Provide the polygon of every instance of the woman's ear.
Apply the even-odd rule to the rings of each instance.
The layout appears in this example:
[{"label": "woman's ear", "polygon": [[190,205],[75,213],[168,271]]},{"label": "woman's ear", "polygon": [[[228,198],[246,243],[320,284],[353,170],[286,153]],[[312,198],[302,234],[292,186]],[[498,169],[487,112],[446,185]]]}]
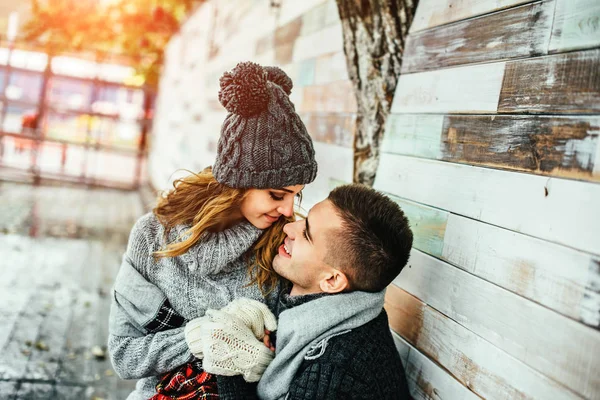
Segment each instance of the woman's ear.
[{"label": "woman's ear", "polygon": [[341,271],[333,268],[320,280],[319,284],[321,291],[327,293],[338,293],[349,290],[350,286],[347,276]]}]

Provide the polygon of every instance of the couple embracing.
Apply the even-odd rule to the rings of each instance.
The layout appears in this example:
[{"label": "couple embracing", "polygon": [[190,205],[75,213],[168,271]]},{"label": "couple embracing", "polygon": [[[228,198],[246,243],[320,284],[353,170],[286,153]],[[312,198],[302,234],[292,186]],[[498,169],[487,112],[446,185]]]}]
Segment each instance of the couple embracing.
[{"label": "couple embracing", "polygon": [[221,77],[219,99],[228,112],[221,131],[216,159],[213,166],[175,182],[173,189],[160,199],[155,209],[134,224],[115,284],[109,324],[109,350],[114,369],[123,379],[139,379],[129,400],[206,399],[410,399],[402,365],[391,334],[383,305],[385,289],[407,263],[413,238],[408,221],[398,205],[385,196],[362,185],[339,186],[300,220],[294,212],[295,199],[301,199],[302,189],[316,178],[317,168],[312,141],[289,99],[292,87],[291,79],[280,69],[245,62]]}]

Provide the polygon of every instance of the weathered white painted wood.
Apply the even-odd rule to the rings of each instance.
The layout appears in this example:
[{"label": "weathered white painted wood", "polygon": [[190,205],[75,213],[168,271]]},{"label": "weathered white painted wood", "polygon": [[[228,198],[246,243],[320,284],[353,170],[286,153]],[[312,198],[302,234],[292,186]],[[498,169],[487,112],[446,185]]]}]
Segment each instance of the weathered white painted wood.
[{"label": "weathered white painted wood", "polygon": [[339,80],[348,80],[349,78],[347,70],[346,57],[343,51],[329,54],[317,58],[315,68],[315,77],[314,84],[318,85],[336,81]]},{"label": "weathered white painted wood", "polygon": [[473,274],[593,327],[600,329],[600,294],[597,288],[600,280],[600,258],[582,252],[466,218],[450,214],[446,226],[442,258]]},{"label": "weathered white painted wood", "polygon": [[575,393],[533,369],[434,309],[393,284],[387,289],[386,305],[391,327],[401,336],[412,345],[439,364],[461,383],[483,398],[506,399],[580,399]]},{"label": "weathered white painted wood", "polygon": [[445,115],[401,114],[390,114],[386,122],[386,126],[384,135],[381,145],[381,151],[391,153],[410,155],[434,159],[440,159],[442,155],[442,129],[444,125]]},{"label": "weathered white painted wood", "polygon": [[[328,0],[306,0],[302,1],[283,1],[279,2],[281,8],[277,22],[278,26],[282,26],[286,24],[295,18],[305,13],[327,1]],[[273,8],[272,12],[275,13],[276,12]]]},{"label": "weathered white painted wood", "polygon": [[591,185],[583,182],[529,175],[394,155],[383,153],[381,157],[374,188],[411,200],[512,230],[559,243],[600,255],[600,190],[600,185]]},{"label": "weathered white painted wood", "polygon": [[427,113],[460,112],[479,113],[496,112],[503,80],[505,66],[504,62],[453,68],[404,75],[400,75],[393,102],[391,112],[396,113]]},{"label": "weathered white painted wood", "polygon": [[480,398],[460,383],[445,371],[421,353],[402,338],[393,333],[396,346],[401,355],[411,396],[416,400],[448,399],[465,400],[479,400]]},{"label": "weathered white painted wood", "polygon": [[526,115],[448,115],[444,117],[427,114],[392,114],[387,118],[385,134],[380,151],[466,164],[508,169],[543,175],[590,181],[600,181],[600,174],[594,172],[595,164],[598,153],[600,117],[594,116],[575,116],[553,115],[536,116]]},{"label": "weathered white painted wood", "polygon": [[595,47],[600,45],[600,2],[596,0],[556,0],[556,8],[550,47],[550,52],[559,52],[571,50]]},{"label": "weathered white painted wood", "polygon": [[295,62],[319,56],[324,54],[342,51],[343,49],[343,37],[341,24],[334,24],[312,34],[298,38],[294,45],[292,61]]},{"label": "weathered white painted wood", "polygon": [[319,167],[319,172],[314,182],[306,186],[303,192],[303,200],[302,205],[304,209],[308,211],[313,205],[325,199],[331,190],[330,185],[330,179],[346,182],[352,182],[353,172],[353,149],[319,142],[314,142],[315,153],[315,157]]},{"label": "weathered white painted wood", "polygon": [[413,247],[423,252],[446,261],[464,270],[506,289],[595,328],[600,329],[600,293],[596,288],[600,287],[600,258],[580,251],[501,228],[389,195],[395,201],[400,205],[410,222],[414,237]]},{"label": "weathered white painted wood", "polygon": [[502,9],[525,3],[531,2],[531,0],[421,0],[417,8],[414,19],[410,29],[411,33],[425,29],[472,17],[489,13]]},{"label": "weathered white painted wood", "polygon": [[310,112],[319,113],[355,113],[357,109],[356,97],[354,96],[352,83],[348,80],[343,80],[332,82],[325,85],[312,86],[301,88],[303,92],[302,97],[302,104],[297,110],[304,113]]},{"label": "weathered white painted wood", "polygon": [[543,374],[570,388],[585,397],[597,397],[600,392],[600,360],[597,356],[600,352],[600,332],[585,326],[463,271],[417,250],[412,250],[409,268],[405,268],[393,283],[492,344]]},{"label": "weathered white painted wood", "polygon": [[402,63],[402,74],[454,66],[526,57],[548,53],[555,3],[551,0],[521,6],[417,33],[409,35],[404,49]]}]

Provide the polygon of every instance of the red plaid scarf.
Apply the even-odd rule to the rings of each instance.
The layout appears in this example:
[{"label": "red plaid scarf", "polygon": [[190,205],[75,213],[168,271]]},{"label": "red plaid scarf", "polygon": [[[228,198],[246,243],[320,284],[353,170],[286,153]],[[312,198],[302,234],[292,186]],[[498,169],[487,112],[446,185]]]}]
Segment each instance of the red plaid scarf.
[{"label": "red plaid scarf", "polygon": [[216,376],[203,371],[201,361],[195,361],[183,365],[176,369],[163,375],[156,386],[157,393],[149,400],[213,400],[219,398]]}]

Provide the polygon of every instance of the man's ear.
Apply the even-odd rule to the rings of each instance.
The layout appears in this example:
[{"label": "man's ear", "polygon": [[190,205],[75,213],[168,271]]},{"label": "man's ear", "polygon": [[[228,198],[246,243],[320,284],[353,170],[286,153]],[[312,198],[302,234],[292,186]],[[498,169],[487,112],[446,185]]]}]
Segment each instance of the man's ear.
[{"label": "man's ear", "polygon": [[341,271],[333,268],[320,280],[319,284],[321,291],[327,293],[339,293],[344,291],[349,290],[350,286],[347,276]]}]

